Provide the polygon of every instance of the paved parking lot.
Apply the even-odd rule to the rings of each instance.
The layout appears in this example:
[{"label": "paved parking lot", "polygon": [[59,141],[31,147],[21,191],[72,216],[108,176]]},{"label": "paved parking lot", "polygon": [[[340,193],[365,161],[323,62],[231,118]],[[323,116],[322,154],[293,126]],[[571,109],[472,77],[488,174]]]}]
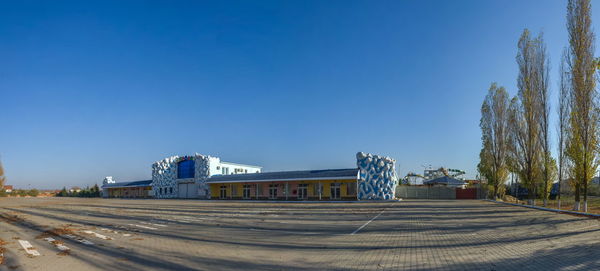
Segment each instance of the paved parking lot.
[{"label": "paved parking lot", "polygon": [[0,200],[0,247],[4,248],[2,270],[163,270],[324,270],[584,270],[600,270],[600,221],[591,219],[475,200],[451,201],[408,200],[399,202],[359,203],[306,203],[242,202],[180,200],[130,200],[54,198],[4,199]]}]

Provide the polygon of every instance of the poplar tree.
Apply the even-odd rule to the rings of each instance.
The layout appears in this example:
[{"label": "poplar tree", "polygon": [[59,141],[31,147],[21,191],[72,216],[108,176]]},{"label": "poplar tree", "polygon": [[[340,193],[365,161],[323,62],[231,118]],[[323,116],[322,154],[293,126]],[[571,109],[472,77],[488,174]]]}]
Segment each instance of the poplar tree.
[{"label": "poplar tree", "polygon": [[540,103],[544,99],[540,98],[541,92],[540,88],[548,85],[542,81],[547,81],[547,75],[545,54],[539,50],[545,50],[541,36],[535,39],[532,38],[529,31],[525,28],[518,42],[518,51],[516,59],[519,70],[517,82],[518,94],[511,101],[509,112],[510,142],[509,146],[510,152],[511,170],[518,175],[520,179],[527,188],[530,204],[535,204],[535,200],[540,183],[540,179],[544,179],[546,169],[550,169],[550,163],[545,163],[549,154],[544,153],[543,142],[539,136],[543,134],[540,123],[541,109]]},{"label": "poplar tree", "polygon": [[588,185],[597,169],[598,163],[597,155],[598,133],[598,116],[597,93],[595,87],[596,79],[595,75],[597,61],[593,58],[595,37],[592,30],[591,17],[591,2],[587,0],[569,0],[567,7],[567,27],[569,35],[568,64],[568,74],[569,72],[571,109],[570,118],[571,132],[567,144],[566,154],[573,164],[573,168],[575,188],[575,201],[574,210],[580,210],[580,193],[583,192],[583,211],[587,212],[587,195]]},{"label": "poplar tree", "polygon": [[543,186],[542,185],[543,199],[543,206],[546,206],[552,184],[556,174],[556,162],[552,156],[550,148],[549,127],[550,104],[549,103],[549,58],[547,54],[546,48],[542,32],[538,37],[531,42],[533,47],[534,54],[532,55],[533,59],[532,74],[533,87],[537,97],[537,110],[536,114],[538,118],[540,146],[542,150],[542,157],[541,162]]},{"label": "poplar tree", "polygon": [[498,198],[499,187],[506,179],[508,175],[507,160],[508,113],[508,95],[504,87],[499,87],[493,82],[482,104],[480,125],[482,132],[482,149],[480,153],[480,161],[478,168],[480,174],[488,180],[488,184],[492,185],[494,199]]},{"label": "poplar tree", "polygon": [[566,141],[569,137],[570,124],[569,120],[570,114],[570,81],[569,74],[566,69],[566,67],[568,60],[568,52],[566,48],[562,56],[559,71],[560,75],[559,86],[559,102],[557,110],[558,116],[557,131],[558,139],[558,182],[557,201],[558,209],[561,209],[561,195],[562,183],[565,171],[567,171],[567,160],[565,156]]}]

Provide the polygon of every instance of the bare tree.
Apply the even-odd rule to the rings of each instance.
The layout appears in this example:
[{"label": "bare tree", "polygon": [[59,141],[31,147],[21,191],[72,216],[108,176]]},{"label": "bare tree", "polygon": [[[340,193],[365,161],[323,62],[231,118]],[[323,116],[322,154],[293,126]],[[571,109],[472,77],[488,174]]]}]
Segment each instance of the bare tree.
[{"label": "bare tree", "polygon": [[588,184],[595,172],[598,165],[597,153],[598,133],[598,111],[595,74],[597,61],[593,58],[595,37],[591,27],[591,0],[569,0],[567,7],[567,27],[569,35],[569,59],[568,63],[570,83],[571,112],[570,117],[572,135],[567,145],[567,156],[572,160],[575,178],[575,198],[576,202],[574,209],[579,211],[580,197],[580,188],[583,188],[583,211],[587,211],[587,196]]},{"label": "bare tree", "polygon": [[569,74],[565,67],[568,61],[568,52],[565,48],[562,57],[559,70],[560,75],[559,88],[558,122],[558,157],[559,161],[558,166],[558,192],[557,197],[558,209],[561,209],[561,188],[564,174],[563,174],[566,167],[565,155],[566,141],[569,136],[570,101],[570,81]]},{"label": "bare tree", "polygon": [[493,188],[493,193],[495,200],[498,196],[498,192],[500,184],[504,183],[508,175],[507,164],[507,147],[508,125],[508,95],[506,91],[503,87],[498,87],[496,83],[492,83],[482,105],[480,126],[482,131],[482,149],[480,153],[480,161],[478,169],[482,176],[486,178]]}]

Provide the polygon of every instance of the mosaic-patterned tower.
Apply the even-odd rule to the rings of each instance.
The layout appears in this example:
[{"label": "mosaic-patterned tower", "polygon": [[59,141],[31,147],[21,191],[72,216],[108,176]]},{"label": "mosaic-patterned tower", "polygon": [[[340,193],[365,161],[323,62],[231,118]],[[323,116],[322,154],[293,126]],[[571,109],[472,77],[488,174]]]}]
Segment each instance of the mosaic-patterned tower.
[{"label": "mosaic-patterned tower", "polygon": [[398,180],[395,168],[395,160],[391,158],[360,152],[356,154],[359,171],[358,190],[358,200],[390,200],[395,198],[395,191]]},{"label": "mosaic-patterned tower", "polygon": [[[210,194],[208,185],[205,183],[205,179],[210,176],[210,167],[211,161],[218,158],[197,154],[190,156],[172,156],[156,162],[152,166],[152,187],[155,198],[178,198],[178,188],[177,169],[178,163],[184,160],[194,160],[195,164],[195,172],[193,180],[198,186],[198,198],[208,198]],[[168,188],[173,189],[173,193],[161,194],[157,192],[162,188],[166,190]]]}]

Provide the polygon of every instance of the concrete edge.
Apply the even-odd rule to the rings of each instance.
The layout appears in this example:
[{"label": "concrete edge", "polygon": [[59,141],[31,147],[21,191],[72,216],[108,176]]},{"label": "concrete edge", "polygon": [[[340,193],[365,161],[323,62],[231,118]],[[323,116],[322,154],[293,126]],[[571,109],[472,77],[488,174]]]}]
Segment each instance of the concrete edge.
[{"label": "concrete edge", "polygon": [[99,198],[104,199],[111,200],[109,199],[128,200],[151,200],[153,201],[158,200],[162,200],[166,201],[171,200],[197,201],[216,202],[228,202],[245,203],[249,202],[266,203],[374,203],[395,202],[399,202],[403,200],[402,198],[391,200],[367,200],[345,201],[302,201],[290,200],[286,201],[276,200],[232,200],[224,199],[226,200],[202,199],[166,198],[162,199],[155,199],[133,198]]},{"label": "concrete edge", "polygon": [[540,210],[544,211],[548,211],[552,212],[569,214],[585,216],[592,218],[600,218],[600,214],[595,214],[580,212],[566,210],[562,210],[556,209],[537,206],[525,205],[499,201],[492,200],[486,199],[482,199],[485,201],[501,204],[511,205],[514,206],[523,207]]}]

